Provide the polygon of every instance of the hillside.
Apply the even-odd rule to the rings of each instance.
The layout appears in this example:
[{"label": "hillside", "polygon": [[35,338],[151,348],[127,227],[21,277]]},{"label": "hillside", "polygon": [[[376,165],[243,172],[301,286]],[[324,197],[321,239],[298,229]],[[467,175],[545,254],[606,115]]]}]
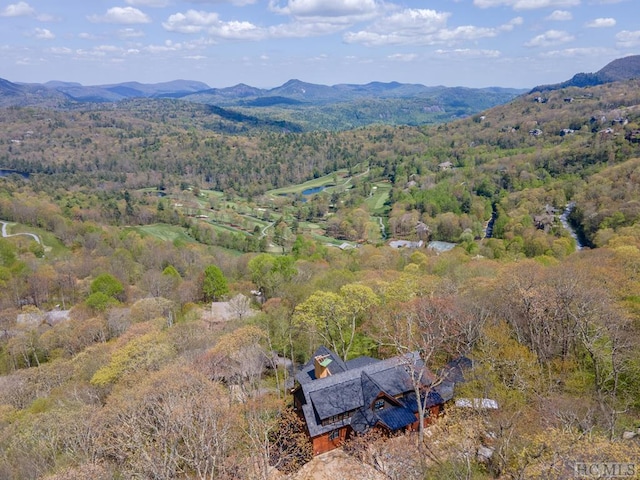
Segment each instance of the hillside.
[{"label": "hillside", "polygon": [[109,85],[84,86],[77,83],[52,81],[42,85],[24,85],[2,80],[0,84],[0,106],[32,106],[55,107],[61,109],[82,109],[101,108],[100,105],[145,98],[181,99],[185,101],[205,104],[218,109],[227,116],[245,116],[245,127],[250,125],[253,130],[269,129],[275,126],[293,131],[344,130],[375,124],[401,125],[405,124],[416,125],[437,123],[470,115],[479,111],[510,100],[523,91],[514,89],[496,88],[474,89],[437,87],[410,84],[373,82],[365,85],[344,85],[326,86],[291,80],[281,86],[270,89],[261,89],[242,84],[226,88],[214,89],[201,82],[182,80],[153,84],[131,82]]},{"label": "hillside", "polygon": [[537,86],[530,92],[542,92],[570,87],[586,87],[627,80],[640,78],[640,55],[631,55],[629,56],[614,60],[595,73],[579,73],[575,75],[569,80],[558,84]]},{"label": "hillside", "polygon": [[[255,111],[282,105],[328,121],[324,108],[304,104],[300,83],[293,82],[256,108],[216,106],[173,98],[134,98],[113,102],[1,107],[0,116],[0,385],[0,478],[10,480],[137,479],[307,479],[349,474],[359,478],[572,479],[578,465],[617,463],[635,467],[640,449],[640,79],[631,79],[582,88],[570,87],[526,94],[463,118],[434,125],[372,125],[341,131],[316,129],[274,111],[262,117]],[[302,417],[292,409],[293,374],[321,345],[341,353],[342,361],[369,362],[415,351],[428,371],[414,370],[429,380],[410,393],[427,401],[452,374],[449,362],[467,360],[442,416],[433,416],[425,429],[392,431],[376,423],[363,436],[351,431],[349,411],[323,418],[317,423],[348,433],[341,449],[315,459]],[[379,101],[403,111],[398,98],[357,100],[359,110]],[[31,87],[3,83],[6,95],[28,96]],[[230,93],[255,103],[255,90],[245,85]],[[477,98],[474,92],[454,88],[449,101]],[[366,90],[409,89],[415,86],[370,84]],[[369,397],[385,389],[363,376]],[[397,399],[382,396],[388,406],[397,407]]]}]

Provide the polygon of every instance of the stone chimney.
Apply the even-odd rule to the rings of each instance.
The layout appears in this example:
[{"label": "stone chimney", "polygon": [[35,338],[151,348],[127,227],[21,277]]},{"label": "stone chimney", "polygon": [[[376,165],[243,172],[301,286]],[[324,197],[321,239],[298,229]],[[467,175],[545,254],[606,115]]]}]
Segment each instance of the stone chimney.
[{"label": "stone chimney", "polygon": [[314,357],[314,362],[315,378],[317,379],[324,378],[332,374],[331,373],[328,368],[332,360],[329,355],[323,355]]}]

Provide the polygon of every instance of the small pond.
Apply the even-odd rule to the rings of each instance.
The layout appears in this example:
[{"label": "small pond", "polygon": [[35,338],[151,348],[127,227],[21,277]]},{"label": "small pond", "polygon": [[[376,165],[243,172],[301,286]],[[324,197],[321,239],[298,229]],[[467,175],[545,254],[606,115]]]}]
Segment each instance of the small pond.
[{"label": "small pond", "polygon": [[0,177],[8,177],[12,175],[17,175],[25,179],[28,179],[30,175],[28,172],[22,172],[14,170],[4,169],[0,169]]},{"label": "small pond", "polygon": [[325,186],[316,186],[318,187],[314,187],[303,190],[302,193],[303,196],[307,196],[315,194],[320,192],[324,190],[325,188]]}]

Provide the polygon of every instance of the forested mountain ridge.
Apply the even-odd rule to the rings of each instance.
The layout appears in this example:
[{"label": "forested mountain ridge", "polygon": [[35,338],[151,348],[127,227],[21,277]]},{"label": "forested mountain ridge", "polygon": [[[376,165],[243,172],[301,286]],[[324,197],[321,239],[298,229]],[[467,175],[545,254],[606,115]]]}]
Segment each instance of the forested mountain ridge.
[{"label": "forested mountain ridge", "polygon": [[[575,88],[551,92],[544,98],[532,94],[466,119],[435,127],[372,127],[344,132],[295,133],[295,125],[275,122],[266,133],[264,124],[254,118],[203,105],[168,99],[139,99],[70,112],[8,108],[3,119],[5,152],[0,158],[3,167],[33,175],[31,181],[115,191],[151,188],[169,189],[191,184],[201,190],[213,190],[256,200],[269,191],[310,180],[343,169],[357,173],[369,170],[344,192],[351,207],[361,204],[377,181],[393,187],[384,217],[388,217],[391,235],[412,236],[411,223],[423,217],[437,239],[457,242],[463,230],[470,229],[473,237],[479,237],[493,210],[497,217],[495,237],[502,237],[519,224],[511,221],[517,209],[516,197],[546,189],[545,198],[527,204],[527,218],[543,215],[546,203],[560,210],[581,191],[591,175],[637,154],[638,105],[637,80],[583,89]],[[594,246],[597,227],[583,215],[584,202],[579,202],[573,216],[589,244]],[[297,203],[294,210],[298,219],[318,219],[319,212],[326,212],[326,206],[315,210],[315,202]],[[633,207],[625,208],[623,225],[633,223],[637,216]],[[321,195],[315,199],[325,205],[335,203]],[[526,229],[537,238],[542,232]],[[288,202],[283,196],[277,202]]]},{"label": "forested mountain ridge", "polygon": [[640,55],[632,55],[617,59],[611,62],[597,72],[593,73],[579,73],[575,75],[569,80],[557,84],[536,86],[531,92],[541,92],[570,87],[584,87],[600,85],[601,84],[640,78]]},{"label": "forested mountain ridge", "polygon": [[[0,219],[3,223],[0,254],[0,479],[252,479],[280,475],[292,479],[310,455],[308,439],[296,413],[289,409],[290,363],[305,363],[320,344],[345,352],[346,357],[386,358],[407,351],[420,351],[436,382],[443,380],[443,365],[462,354],[474,362],[455,394],[456,398],[491,398],[499,404],[498,411],[449,406],[419,443],[417,435],[353,437],[344,447],[354,462],[367,463],[389,478],[549,479],[574,477],[578,463],[636,465],[640,454],[640,297],[640,83],[631,81],[529,94],[460,120],[432,126],[372,126],[345,131],[298,132],[285,128],[256,128],[256,118],[177,99],[135,99],[68,110],[33,107],[3,107],[0,118]],[[391,248],[389,239],[448,241],[456,247],[442,254],[427,248]],[[580,250],[559,216],[572,203],[572,219],[587,248]]]},{"label": "forested mountain ridge", "polygon": [[524,91],[497,87],[479,89],[438,87],[410,84],[374,82],[364,85],[343,84],[330,86],[312,84],[292,79],[278,88],[261,89],[242,84],[225,88],[212,88],[201,82],[182,80],[153,84],[130,82],[109,85],[85,86],[76,83],[52,81],[42,85],[28,84],[17,84],[2,80],[0,84],[0,106],[54,106],[60,109],[87,109],[91,103],[109,103],[142,98],[177,98],[231,110],[230,115],[239,114],[262,120],[255,122],[254,128],[268,128],[272,124],[294,125],[294,131],[307,130],[342,130],[374,124],[410,124],[415,125],[437,123],[465,116],[508,101]]}]

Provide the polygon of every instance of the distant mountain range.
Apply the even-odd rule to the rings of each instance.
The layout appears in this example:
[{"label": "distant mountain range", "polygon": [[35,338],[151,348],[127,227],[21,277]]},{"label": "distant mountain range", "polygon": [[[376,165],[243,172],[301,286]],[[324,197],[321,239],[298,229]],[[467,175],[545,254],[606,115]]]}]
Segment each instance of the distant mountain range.
[{"label": "distant mountain range", "polygon": [[195,102],[231,106],[271,106],[277,104],[319,104],[336,103],[365,98],[406,98],[430,96],[448,91],[464,90],[516,96],[525,91],[520,89],[500,88],[464,89],[460,87],[429,87],[419,84],[409,84],[394,82],[373,82],[366,84],[341,84],[330,86],[309,83],[298,80],[291,80],[278,87],[270,89],[262,89],[243,84],[222,88],[212,88],[203,82],[183,80],[152,84],[146,84],[135,82],[90,86],[86,86],[73,82],[50,81],[44,84],[19,84],[0,79],[0,105],[19,104],[26,101],[36,101],[39,94],[45,100],[57,99],[61,101],[90,102],[98,103],[119,101],[132,98],[180,98]]},{"label": "distant mountain range", "polygon": [[570,87],[586,87],[627,80],[636,78],[640,78],[640,55],[633,55],[614,60],[597,72],[593,73],[579,73],[575,75],[569,80],[556,84],[536,86],[530,93],[554,90]]},{"label": "distant mountain range", "polygon": [[495,87],[475,89],[471,88],[438,86],[430,87],[419,84],[373,82],[366,84],[341,84],[330,86],[308,83],[293,79],[276,88],[263,89],[241,84],[225,88],[212,88],[203,82],[183,80],[152,84],[134,82],[89,86],[73,82],[50,81],[44,84],[13,83],[0,78],[0,107],[17,106],[35,106],[63,109],[77,109],[89,104],[107,104],[136,99],[175,99],[214,106],[216,114],[230,118],[251,117],[254,123],[266,122],[271,125],[283,123],[296,126],[296,130],[329,129],[333,130],[350,129],[377,123],[391,125],[419,125],[443,122],[475,114],[481,111],[506,102],[521,94],[525,90]]}]

